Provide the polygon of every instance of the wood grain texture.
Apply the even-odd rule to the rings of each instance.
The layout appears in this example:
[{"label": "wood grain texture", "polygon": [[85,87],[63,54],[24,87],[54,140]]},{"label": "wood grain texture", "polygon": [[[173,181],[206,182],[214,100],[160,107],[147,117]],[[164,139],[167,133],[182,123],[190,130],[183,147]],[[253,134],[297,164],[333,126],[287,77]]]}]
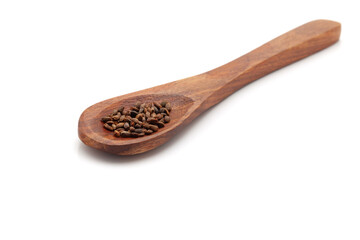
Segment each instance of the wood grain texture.
[{"label": "wood grain texture", "polygon": [[[80,139],[88,146],[104,151],[120,155],[132,155],[146,152],[163,144],[203,112],[242,87],[276,70],[319,51],[337,42],[341,31],[340,23],[327,20],[317,20],[305,24],[286,33],[235,60],[217,68],[199,75],[113,98],[100,102],[86,109],[79,118],[78,132]],[[116,138],[108,131],[104,129],[99,119],[110,113],[121,105],[129,106],[138,101],[142,102],[161,101],[168,101],[172,103],[171,122],[157,132],[144,137],[131,139],[127,138]]]}]

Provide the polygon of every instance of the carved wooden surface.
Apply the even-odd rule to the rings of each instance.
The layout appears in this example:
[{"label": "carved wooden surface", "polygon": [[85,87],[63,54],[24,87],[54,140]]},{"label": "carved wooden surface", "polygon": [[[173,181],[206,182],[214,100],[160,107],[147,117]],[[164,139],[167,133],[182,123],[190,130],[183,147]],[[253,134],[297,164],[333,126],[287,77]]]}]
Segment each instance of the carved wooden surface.
[{"label": "carved wooden surface", "polygon": [[[166,142],[179,131],[206,110],[242,87],[276,70],[319,51],[337,42],[341,31],[340,23],[327,20],[317,20],[305,24],[286,33],[235,60],[217,68],[199,75],[161,85],[151,88],[105,100],[89,107],[80,116],[78,128],[79,137],[88,146],[104,151],[120,155],[133,155],[148,151],[157,147]],[[138,138],[116,138],[108,131],[104,129],[100,119],[121,105],[129,106],[138,101],[142,102],[161,101],[168,101],[172,103],[171,122],[154,134]]]}]

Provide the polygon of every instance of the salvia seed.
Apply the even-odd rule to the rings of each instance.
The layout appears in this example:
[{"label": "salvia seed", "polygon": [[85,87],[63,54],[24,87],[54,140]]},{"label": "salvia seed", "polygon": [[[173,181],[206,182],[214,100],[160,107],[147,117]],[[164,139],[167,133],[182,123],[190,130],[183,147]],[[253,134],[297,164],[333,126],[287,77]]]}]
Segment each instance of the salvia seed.
[{"label": "salvia seed", "polygon": [[166,103],[165,107],[170,113],[171,109],[171,104],[170,103]]},{"label": "salvia seed", "polygon": [[111,120],[111,117],[105,117],[100,120],[105,123],[106,123],[106,122]]},{"label": "salvia seed", "polygon": [[111,127],[113,126],[108,125],[110,124],[105,123],[104,126],[105,129],[112,131],[115,130]]},{"label": "salvia seed", "polygon": [[129,108],[125,109],[125,107],[121,106],[117,109],[113,110],[108,116],[101,118],[101,122],[103,122],[103,127],[108,130],[113,131],[114,137],[121,137],[126,138],[131,137],[135,138],[144,136],[145,135],[149,135],[157,131],[161,128],[165,127],[166,123],[170,122],[170,118],[169,116],[172,109],[170,103],[166,101],[162,101],[161,103],[157,102],[144,103],[138,102],[134,105]]},{"label": "salvia seed", "polygon": [[121,134],[121,137],[130,137],[131,136],[130,132],[126,131],[122,131],[124,132],[121,132],[120,136]]}]

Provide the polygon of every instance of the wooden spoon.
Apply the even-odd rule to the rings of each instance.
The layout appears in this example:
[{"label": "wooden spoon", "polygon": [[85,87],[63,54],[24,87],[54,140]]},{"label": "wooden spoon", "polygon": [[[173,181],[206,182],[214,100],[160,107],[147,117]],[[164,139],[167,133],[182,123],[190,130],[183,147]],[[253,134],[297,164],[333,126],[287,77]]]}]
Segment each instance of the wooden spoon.
[{"label": "wooden spoon", "polygon": [[[161,85],[151,88],[120,96],[103,101],[91,106],[84,111],[79,119],[78,132],[80,139],[88,146],[104,151],[120,155],[132,155],[146,152],[163,144],[203,112],[247,84],[291,63],[306,57],[327,47],[338,41],[341,30],[340,23],[327,20],[317,20],[305,24],[278,37],[237,59],[222,66],[199,75]],[[172,104],[171,121],[157,132],[147,136],[136,138],[115,138],[111,132],[104,129],[100,119],[120,106],[131,106],[137,102],[150,102],[167,100]]]}]

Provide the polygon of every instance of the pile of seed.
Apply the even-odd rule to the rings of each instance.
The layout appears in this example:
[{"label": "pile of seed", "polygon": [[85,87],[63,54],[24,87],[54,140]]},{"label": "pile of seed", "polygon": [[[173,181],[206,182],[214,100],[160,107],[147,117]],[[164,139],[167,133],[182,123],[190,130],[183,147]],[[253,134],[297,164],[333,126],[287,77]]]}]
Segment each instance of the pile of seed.
[{"label": "pile of seed", "polygon": [[149,135],[155,132],[160,128],[164,127],[166,123],[170,122],[171,103],[164,101],[160,103],[155,102],[151,103],[142,103],[138,102],[127,110],[122,105],[119,109],[115,109],[112,114],[102,118],[101,120],[104,124],[104,128],[110,131],[114,131],[114,136],[119,137],[141,137],[145,135]]}]

